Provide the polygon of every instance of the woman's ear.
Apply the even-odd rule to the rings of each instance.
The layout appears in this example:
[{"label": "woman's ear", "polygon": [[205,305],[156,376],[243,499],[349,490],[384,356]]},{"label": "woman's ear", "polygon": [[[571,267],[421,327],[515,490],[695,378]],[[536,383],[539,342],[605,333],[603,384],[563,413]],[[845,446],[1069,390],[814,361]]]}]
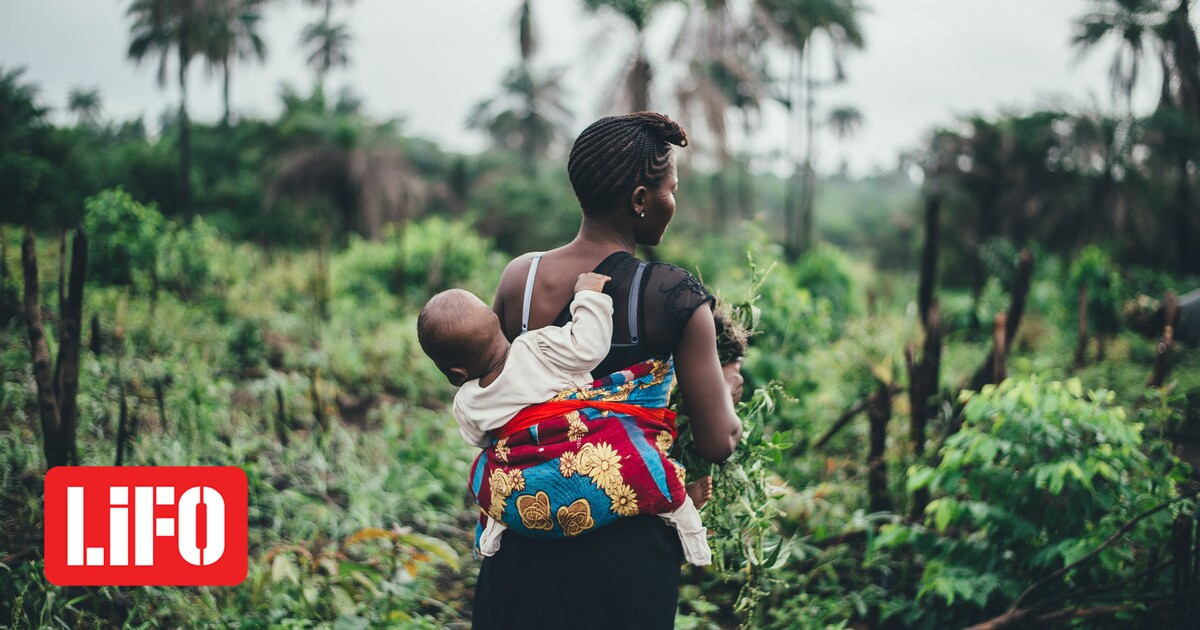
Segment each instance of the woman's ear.
[{"label": "woman's ear", "polygon": [[635,187],[631,194],[631,209],[635,215],[640,215],[644,212],[647,198],[649,193],[645,185],[640,185]]}]

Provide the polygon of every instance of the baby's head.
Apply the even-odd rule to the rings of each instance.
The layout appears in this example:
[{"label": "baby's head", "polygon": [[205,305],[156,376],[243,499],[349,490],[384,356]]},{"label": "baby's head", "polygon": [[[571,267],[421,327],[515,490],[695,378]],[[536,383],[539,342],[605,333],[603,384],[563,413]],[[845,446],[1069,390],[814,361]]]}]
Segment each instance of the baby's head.
[{"label": "baby's head", "polygon": [[450,289],[432,297],[420,312],[417,323],[418,339],[423,350],[435,363],[452,384],[458,386],[486,374],[501,359],[509,344],[502,331],[496,314],[481,300],[469,292],[459,289]]}]

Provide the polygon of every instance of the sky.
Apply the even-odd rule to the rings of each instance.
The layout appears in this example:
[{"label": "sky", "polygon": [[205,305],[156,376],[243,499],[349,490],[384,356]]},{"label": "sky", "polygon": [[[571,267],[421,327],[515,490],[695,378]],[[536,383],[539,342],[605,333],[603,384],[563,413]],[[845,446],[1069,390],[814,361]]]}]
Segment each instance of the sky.
[{"label": "sky", "polygon": [[[1089,0],[867,0],[863,23],[867,48],[848,57],[846,83],[820,91],[818,113],[837,105],[852,105],[864,114],[865,124],[853,138],[839,143],[828,131],[817,136],[822,171],[831,172],[844,160],[855,175],[893,169],[901,152],[917,148],[934,127],[951,125],[958,116],[1016,111],[1052,104],[1081,108],[1113,109],[1107,74],[1113,48],[1105,46],[1082,60],[1070,44],[1073,20],[1087,11]],[[328,81],[333,88],[349,85],[372,115],[405,120],[406,132],[434,140],[449,150],[473,152],[487,146],[485,136],[464,126],[474,104],[497,93],[502,76],[518,62],[514,19],[519,0],[359,0],[335,10],[335,17],[347,20],[353,37],[350,68],[335,70]],[[66,96],[72,87],[100,88],[106,118],[126,119],[143,115],[151,125],[179,99],[173,80],[160,89],[152,60],[138,66],[126,58],[130,20],[124,15],[129,0],[0,0],[0,67],[25,66],[25,79],[40,85],[43,102],[55,108],[55,121],[67,123]],[[535,0],[533,6],[540,43],[534,62],[543,67],[565,67],[574,134],[605,112],[598,109],[631,47],[632,35],[618,19],[583,13],[580,0]],[[271,117],[279,113],[281,85],[307,90],[314,80],[298,45],[301,29],[321,12],[299,0],[275,0],[265,14],[266,63],[236,66],[232,86],[233,110],[241,116]],[[189,73],[189,109],[194,119],[216,121],[221,113],[221,78],[196,62]],[[752,151],[762,156],[787,145],[790,128],[782,109],[772,104],[763,109],[762,123],[751,138]],[[651,61],[665,60],[685,14],[682,4],[657,13],[649,29],[648,46]],[[678,107],[670,100],[670,67],[661,63],[653,97],[655,109],[676,116]],[[1154,71],[1148,68],[1135,98],[1135,111],[1148,111],[1155,103]],[[819,73],[829,66],[827,54],[818,43],[814,59]]]}]

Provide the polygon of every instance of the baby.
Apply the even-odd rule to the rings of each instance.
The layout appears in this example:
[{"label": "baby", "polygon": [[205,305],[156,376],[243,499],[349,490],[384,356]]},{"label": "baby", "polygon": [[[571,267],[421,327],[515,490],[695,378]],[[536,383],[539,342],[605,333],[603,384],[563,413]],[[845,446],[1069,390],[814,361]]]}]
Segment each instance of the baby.
[{"label": "baby", "polygon": [[[570,308],[573,320],[562,327],[550,326],[524,333],[510,344],[502,331],[498,316],[474,294],[456,288],[435,295],[423,308],[418,319],[418,337],[423,350],[454,385],[461,387],[452,406],[463,437],[475,446],[486,447],[492,444],[492,433],[504,427],[522,408],[549,401],[564,390],[587,387],[595,380],[590,372],[609,354],[612,332],[612,298],[601,291],[610,277],[594,273],[584,273],[579,276]],[[679,531],[688,562],[701,566],[711,563],[711,557],[697,511],[712,495],[712,477],[705,477],[686,485],[687,497],[678,511],[659,515]],[[489,519],[480,541],[480,554],[490,556],[497,552],[504,527],[497,519]]]}]

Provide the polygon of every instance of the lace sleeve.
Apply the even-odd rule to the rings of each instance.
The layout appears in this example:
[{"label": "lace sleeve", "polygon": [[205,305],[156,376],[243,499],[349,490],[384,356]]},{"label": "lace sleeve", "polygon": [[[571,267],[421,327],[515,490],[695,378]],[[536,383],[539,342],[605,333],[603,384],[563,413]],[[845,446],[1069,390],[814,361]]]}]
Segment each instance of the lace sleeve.
[{"label": "lace sleeve", "polygon": [[715,299],[693,274],[679,267],[664,263],[655,263],[644,290],[645,306],[644,319],[657,353],[673,352],[682,334],[683,328],[697,309],[706,304],[715,304]]}]

